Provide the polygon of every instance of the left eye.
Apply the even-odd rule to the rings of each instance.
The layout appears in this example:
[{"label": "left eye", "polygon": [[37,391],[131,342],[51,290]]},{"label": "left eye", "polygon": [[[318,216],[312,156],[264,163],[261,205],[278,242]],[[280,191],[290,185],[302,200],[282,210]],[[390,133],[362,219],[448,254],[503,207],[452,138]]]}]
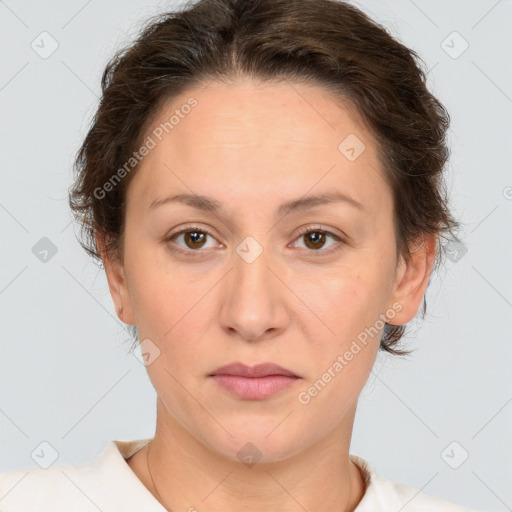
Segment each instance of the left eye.
[{"label": "left eye", "polygon": [[318,229],[311,229],[307,231],[302,232],[298,240],[305,240],[306,249],[310,249],[314,251],[318,252],[319,249],[324,249],[322,252],[330,252],[330,250],[325,250],[325,245],[327,239],[330,238],[337,242],[341,241],[341,238],[334,234],[324,230]]}]

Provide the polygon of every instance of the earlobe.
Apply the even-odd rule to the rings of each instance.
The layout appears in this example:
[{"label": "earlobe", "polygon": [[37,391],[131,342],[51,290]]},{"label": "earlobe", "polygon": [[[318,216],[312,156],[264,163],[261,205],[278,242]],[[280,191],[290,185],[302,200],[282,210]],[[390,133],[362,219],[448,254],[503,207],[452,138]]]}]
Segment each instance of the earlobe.
[{"label": "earlobe", "polygon": [[96,244],[102,260],[110,292],[118,317],[121,321],[127,324],[133,325],[134,323],[130,297],[124,269],[122,262],[107,251],[104,236],[96,235]]},{"label": "earlobe", "polygon": [[399,303],[402,308],[394,317],[392,322],[388,323],[395,325],[402,325],[407,323],[414,318],[420,306],[430,279],[432,270],[435,260],[437,244],[437,234],[425,236],[417,240],[410,252],[410,257],[408,260],[402,259],[397,272],[394,286],[394,290],[390,298],[390,304]]}]

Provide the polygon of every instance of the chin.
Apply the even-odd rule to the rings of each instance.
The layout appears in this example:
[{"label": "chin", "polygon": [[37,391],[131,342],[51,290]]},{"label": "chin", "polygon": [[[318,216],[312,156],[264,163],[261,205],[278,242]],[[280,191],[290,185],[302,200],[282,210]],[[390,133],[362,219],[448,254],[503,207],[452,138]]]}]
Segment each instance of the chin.
[{"label": "chin", "polygon": [[304,449],[306,432],[293,432],[283,419],[286,415],[281,415],[276,422],[276,418],[261,419],[257,421],[249,420],[244,421],[241,417],[234,423],[228,424],[222,423],[232,436],[219,426],[218,435],[215,439],[209,438],[208,443],[213,450],[230,460],[242,462],[250,467],[256,463],[260,464],[273,463],[289,459]]}]

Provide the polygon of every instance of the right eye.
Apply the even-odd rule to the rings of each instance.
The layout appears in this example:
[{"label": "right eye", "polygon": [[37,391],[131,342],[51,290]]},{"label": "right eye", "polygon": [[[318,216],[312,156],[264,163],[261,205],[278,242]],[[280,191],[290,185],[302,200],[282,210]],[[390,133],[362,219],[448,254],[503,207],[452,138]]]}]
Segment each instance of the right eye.
[{"label": "right eye", "polygon": [[[179,247],[175,248],[171,247],[173,251],[190,255],[191,256],[196,256],[198,252],[206,252],[200,249],[208,249],[207,242],[208,237],[214,238],[212,234],[205,230],[196,226],[189,226],[173,233],[167,237],[166,241],[171,242]],[[181,241],[183,245],[178,244]]]}]

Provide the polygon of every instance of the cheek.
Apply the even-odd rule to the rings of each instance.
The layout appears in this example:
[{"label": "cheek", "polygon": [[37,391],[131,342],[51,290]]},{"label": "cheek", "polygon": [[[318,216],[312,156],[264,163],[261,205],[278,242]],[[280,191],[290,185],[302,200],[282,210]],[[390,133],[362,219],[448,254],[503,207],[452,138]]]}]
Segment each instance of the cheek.
[{"label": "cheek", "polygon": [[165,245],[134,228],[126,238],[125,243],[125,263],[131,298],[138,322],[139,331],[142,326],[154,325],[158,330],[162,330],[158,326],[163,322],[168,325],[179,315],[183,308],[184,303],[188,302],[187,297],[194,293],[194,285],[189,285],[184,273],[176,270],[170,263],[170,258]]},{"label": "cheek", "polygon": [[345,414],[356,401],[367,380],[376,358],[384,325],[380,319],[382,299],[379,295],[380,283],[374,280],[367,281],[368,277],[356,272],[352,276],[324,281],[320,292],[310,292],[317,297],[316,307],[325,322],[335,334],[327,332],[325,336],[314,336],[311,328],[310,337],[315,346],[310,356],[315,368],[311,376],[310,388],[306,390],[305,399],[315,403],[319,414],[325,415],[324,421],[336,421],[337,416],[324,411],[337,410],[339,415]]},{"label": "cheek", "polygon": [[357,328],[365,325],[375,317],[382,302],[383,285],[378,277],[378,273],[373,274],[362,268],[353,268],[351,269],[330,270],[328,275],[318,277],[313,281],[304,282],[302,288],[302,295],[308,298],[308,304],[312,305],[312,309],[333,326],[333,330],[339,334],[343,333],[346,335],[349,328]]},{"label": "cheek", "polygon": [[[319,329],[318,320],[310,314],[307,329],[313,348],[312,361],[316,361],[316,377],[329,371],[336,376],[330,389],[339,389],[341,394],[346,397],[346,393],[341,388],[358,390],[364,383],[375,360],[385,323],[381,318],[385,313],[385,305],[386,289],[381,272],[377,269],[368,266],[350,271],[331,273],[331,277],[317,280],[315,285],[310,284],[302,293],[311,300],[311,308],[329,329]],[[325,335],[319,336],[319,332],[325,332]],[[332,275],[341,276],[334,279]]]}]

